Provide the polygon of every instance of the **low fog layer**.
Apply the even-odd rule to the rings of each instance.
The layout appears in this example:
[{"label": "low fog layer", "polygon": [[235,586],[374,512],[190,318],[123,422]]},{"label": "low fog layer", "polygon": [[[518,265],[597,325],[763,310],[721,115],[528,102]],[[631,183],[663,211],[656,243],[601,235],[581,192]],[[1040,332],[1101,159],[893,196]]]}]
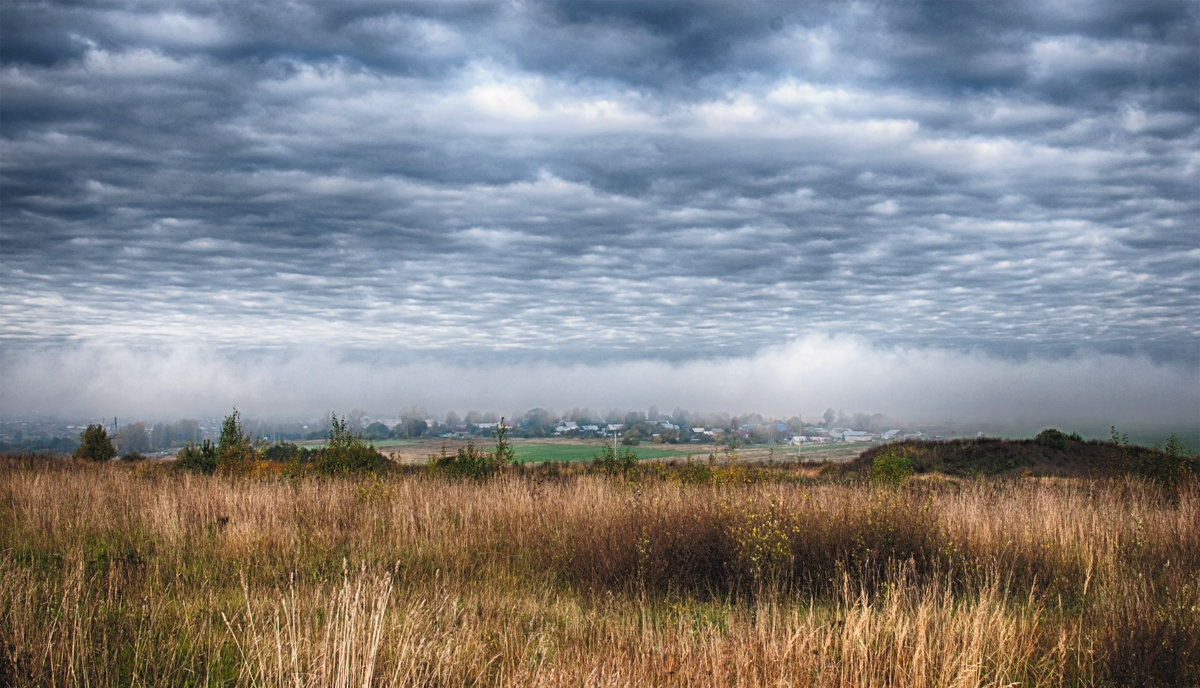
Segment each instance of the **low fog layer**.
[{"label": "low fog layer", "polygon": [[1200,381],[1192,368],[1112,355],[1018,361],[932,349],[876,347],[859,338],[810,337],[749,356],[672,362],[646,360],[591,364],[515,363],[472,366],[388,361],[381,352],[338,355],[323,350],[263,351],[252,355],[175,346],[128,347],[77,345],[46,352],[9,352],[0,359],[0,370],[6,382],[0,414],[163,419],[222,415],[235,405],[253,417],[282,419],[313,418],[332,410],[364,409],[373,414],[390,417],[406,406],[421,406],[436,414],[449,410],[486,409],[512,416],[531,408],[684,408],[696,411],[760,412],[782,418],[796,414],[815,420],[827,407],[878,413],[913,423],[954,421],[964,423],[1089,426],[1195,425],[1200,417]]}]

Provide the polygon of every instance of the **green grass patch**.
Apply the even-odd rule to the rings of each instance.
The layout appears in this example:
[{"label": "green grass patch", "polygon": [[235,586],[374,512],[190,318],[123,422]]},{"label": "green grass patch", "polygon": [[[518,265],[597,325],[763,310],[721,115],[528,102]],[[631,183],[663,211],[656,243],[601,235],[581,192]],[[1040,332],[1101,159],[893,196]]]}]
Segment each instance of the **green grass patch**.
[{"label": "green grass patch", "polygon": [[[603,454],[604,447],[599,445],[553,444],[519,444],[514,446],[516,461],[522,463],[537,463],[553,461],[560,462],[589,462]],[[639,459],[684,457],[693,452],[682,450],[641,447],[630,447]]]},{"label": "green grass patch", "polygon": [[[400,447],[417,445],[423,443],[418,440],[396,439],[379,439],[377,440],[363,440],[377,449],[386,449]],[[323,447],[327,444],[327,439],[320,440],[309,440],[294,442],[297,446],[309,449]]]}]

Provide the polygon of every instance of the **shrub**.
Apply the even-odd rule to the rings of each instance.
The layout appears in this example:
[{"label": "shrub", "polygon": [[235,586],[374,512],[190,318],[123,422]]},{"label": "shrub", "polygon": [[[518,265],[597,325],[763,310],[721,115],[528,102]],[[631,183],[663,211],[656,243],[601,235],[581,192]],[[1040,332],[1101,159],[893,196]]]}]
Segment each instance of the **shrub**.
[{"label": "shrub", "polygon": [[217,447],[207,439],[199,446],[189,442],[177,455],[179,467],[184,469],[207,474],[215,473],[217,466]]},{"label": "shrub", "polygon": [[1041,446],[1053,449],[1066,450],[1072,441],[1077,442],[1083,441],[1077,433],[1065,434],[1057,429],[1053,428],[1047,428],[1034,437],[1035,442]]},{"label": "shrub", "polygon": [[464,447],[459,448],[454,455],[447,455],[444,446],[441,455],[430,458],[430,468],[432,472],[452,478],[459,478],[482,479],[490,477],[499,471],[500,465],[493,454],[479,450],[472,440]]},{"label": "shrub", "polygon": [[327,445],[318,451],[314,465],[315,471],[328,475],[368,472],[382,469],[388,465],[389,461],[371,445],[363,441],[361,436],[353,434],[348,428],[345,418],[339,419],[335,414],[331,414],[331,423]]},{"label": "shrub", "polygon": [[626,448],[618,452],[613,447],[606,445],[601,456],[595,458],[593,462],[604,474],[611,477],[618,475],[628,479],[635,473],[637,466],[637,457],[633,450]]},{"label": "shrub", "polygon": [[515,451],[507,440],[508,430],[502,418],[495,432],[496,444],[493,452],[486,452],[477,448],[473,441],[465,447],[459,448],[454,455],[447,455],[444,443],[440,455],[431,457],[429,463],[431,472],[453,478],[485,479],[495,475],[504,467],[514,464]]},{"label": "shrub", "polygon": [[103,425],[99,424],[91,424],[80,434],[80,445],[73,455],[77,458],[99,462],[107,461],[115,457],[117,453],[111,442]]},{"label": "shrub", "polygon": [[898,485],[904,482],[915,472],[911,462],[906,454],[899,453],[893,446],[887,451],[877,456],[874,461],[871,474],[874,481],[893,485]]}]

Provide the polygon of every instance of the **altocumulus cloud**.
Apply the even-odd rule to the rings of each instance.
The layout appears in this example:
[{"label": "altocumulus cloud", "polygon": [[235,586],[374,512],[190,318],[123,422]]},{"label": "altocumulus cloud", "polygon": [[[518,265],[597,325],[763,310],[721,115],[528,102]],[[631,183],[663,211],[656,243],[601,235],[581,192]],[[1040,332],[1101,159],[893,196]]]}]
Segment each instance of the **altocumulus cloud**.
[{"label": "altocumulus cloud", "polygon": [[102,6],[15,1],[0,6],[0,356],[3,412],[101,413],[99,406],[187,412],[261,403],[263,416],[354,406],[384,410],[415,402],[439,408],[655,404],[786,413],[842,406],[915,419],[1019,413],[1101,423],[1161,418],[1197,423],[1200,374],[1200,98],[1200,10],[1189,0],[1081,3],[993,2],[665,3],[108,3]]}]

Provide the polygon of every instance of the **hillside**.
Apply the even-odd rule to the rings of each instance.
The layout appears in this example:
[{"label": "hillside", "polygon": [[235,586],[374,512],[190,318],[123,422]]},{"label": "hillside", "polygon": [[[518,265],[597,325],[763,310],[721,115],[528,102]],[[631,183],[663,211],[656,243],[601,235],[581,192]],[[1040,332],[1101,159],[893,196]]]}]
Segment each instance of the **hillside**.
[{"label": "hillside", "polygon": [[938,472],[958,476],[1022,474],[1055,476],[1098,477],[1132,474],[1154,479],[1171,481],[1185,474],[1200,475],[1200,457],[1186,455],[1176,447],[1161,449],[1092,440],[1085,441],[1055,430],[1045,430],[1035,438],[1018,440],[991,438],[945,440],[909,440],[872,447],[846,466],[846,470],[867,475],[878,457],[893,451],[908,459],[916,473]]}]

